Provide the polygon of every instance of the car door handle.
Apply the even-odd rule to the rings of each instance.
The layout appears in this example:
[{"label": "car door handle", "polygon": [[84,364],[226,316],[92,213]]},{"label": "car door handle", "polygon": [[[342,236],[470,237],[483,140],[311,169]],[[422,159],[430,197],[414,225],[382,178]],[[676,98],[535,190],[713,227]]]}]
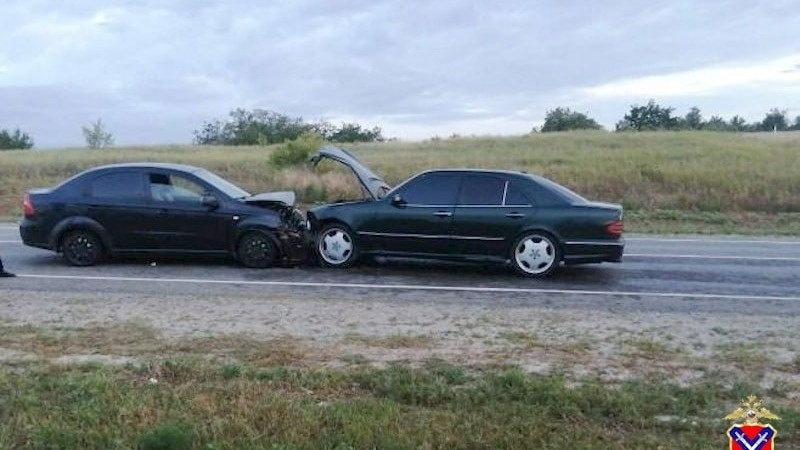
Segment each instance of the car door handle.
[{"label": "car door handle", "polygon": [[452,216],[452,212],[444,211],[438,211],[434,213],[435,216],[440,217],[450,217]]},{"label": "car door handle", "polygon": [[525,214],[513,212],[511,213],[509,213],[505,214],[505,217],[516,219],[523,218],[525,217]]}]

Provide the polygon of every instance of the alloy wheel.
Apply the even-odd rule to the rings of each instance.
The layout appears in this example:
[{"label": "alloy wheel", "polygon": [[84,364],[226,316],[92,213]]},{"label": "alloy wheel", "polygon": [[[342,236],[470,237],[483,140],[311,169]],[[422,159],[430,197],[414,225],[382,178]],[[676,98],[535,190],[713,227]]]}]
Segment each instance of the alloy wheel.
[{"label": "alloy wheel", "polygon": [[530,234],[519,240],[514,250],[514,262],[517,269],[526,275],[533,276],[545,276],[552,272],[558,264],[558,251],[556,246],[550,238],[541,234]]},{"label": "alloy wheel", "polygon": [[355,256],[355,244],[348,230],[338,226],[332,226],[324,230],[320,235],[318,239],[318,254],[327,265],[338,267],[344,267],[353,261]]}]

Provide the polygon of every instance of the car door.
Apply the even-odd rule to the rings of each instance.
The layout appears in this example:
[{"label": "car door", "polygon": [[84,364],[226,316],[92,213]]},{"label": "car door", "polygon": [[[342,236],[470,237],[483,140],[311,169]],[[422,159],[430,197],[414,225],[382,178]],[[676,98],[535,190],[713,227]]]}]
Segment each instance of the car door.
[{"label": "car door", "polygon": [[145,196],[145,185],[143,175],[140,171],[129,170],[103,173],[91,180],[85,188],[84,195],[86,206],[86,215],[97,222],[105,229],[114,250],[127,250],[147,248],[154,243],[149,240],[148,228],[153,224],[150,220],[151,212],[147,206]]},{"label": "car door", "polygon": [[452,235],[454,251],[463,255],[504,257],[512,241],[521,231],[526,219],[532,214],[531,204],[507,177],[502,174],[488,173],[473,173],[465,176],[460,192],[457,206],[454,211],[452,227]]},{"label": "car door", "polygon": [[[225,211],[225,199],[204,182],[189,174],[154,170],[147,173],[147,190],[151,207],[155,211],[153,236],[159,243],[158,249],[164,250],[210,252],[227,252],[233,217]],[[216,209],[203,205],[203,196],[206,192],[218,197],[220,206]]]},{"label": "car door", "polygon": [[428,172],[421,174],[402,185],[383,200],[375,215],[363,224],[359,232],[361,238],[368,240],[368,247],[382,253],[409,254],[447,254],[451,249],[450,230],[455,203],[460,185],[461,176],[460,172]]}]

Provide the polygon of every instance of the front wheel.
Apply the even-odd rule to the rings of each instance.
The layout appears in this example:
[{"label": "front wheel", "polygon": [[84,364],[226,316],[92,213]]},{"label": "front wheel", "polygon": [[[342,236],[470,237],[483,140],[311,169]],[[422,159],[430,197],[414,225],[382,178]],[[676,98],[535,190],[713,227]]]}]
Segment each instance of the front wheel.
[{"label": "front wheel", "polygon": [[316,249],[321,265],[328,267],[344,268],[352,266],[356,261],[358,257],[358,250],[356,242],[350,229],[344,225],[338,224],[332,224],[323,228],[321,232],[317,235],[316,244]]},{"label": "front wheel", "polygon": [[61,245],[64,258],[70,265],[83,267],[96,265],[102,259],[104,251],[101,241],[95,233],[85,230],[73,230],[67,232],[61,240]]},{"label": "front wheel", "polygon": [[241,264],[249,268],[268,268],[272,266],[277,258],[277,249],[272,239],[264,233],[256,231],[252,231],[246,233],[239,241],[237,248],[237,255]]},{"label": "front wheel", "polygon": [[517,240],[512,248],[511,262],[517,272],[527,277],[542,278],[550,276],[559,266],[561,259],[561,253],[560,248],[556,240],[548,234],[541,232],[531,232],[521,237]]}]

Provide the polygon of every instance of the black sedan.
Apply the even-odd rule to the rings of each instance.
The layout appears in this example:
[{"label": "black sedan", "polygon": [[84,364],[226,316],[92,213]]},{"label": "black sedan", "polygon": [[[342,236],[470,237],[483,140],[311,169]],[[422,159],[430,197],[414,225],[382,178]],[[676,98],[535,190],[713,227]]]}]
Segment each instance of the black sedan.
[{"label": "black sedan", "polygon": [[24,219],[20,226],[21,238],[26,245],[62,252],[67,262],[77,266],[95,265],[107,255],[138,253],[218,254],[235,256],[246,267],[266,268],[278,262],[299,262],[306,258],[306,220],[294,206],[294,192],[281,192],[252,195],[205,169],[176,164],[132,163],[97,167],[76,175],[53,188],[31,190],[25,196],[23,203]]},{"label": "black sedan", "polygon": [[523,172],[467,169],[447,169],[426,171],[416,175],[392,189],[347,150],[327,146],[311,159],[315,163],[326,158],[345,164],[355,173],[368,197],[360,201],[336,203],[317,207],[308,212],[309,224],[315,236],[315,250],[322,265],[332,267],[349,267],[364,255],[446,259],[494,263],[509,263],[523,276],[544,277],[553,273],[561,264],[621,262],[624,247],[621,205],[589,201],[553,181]]}]

